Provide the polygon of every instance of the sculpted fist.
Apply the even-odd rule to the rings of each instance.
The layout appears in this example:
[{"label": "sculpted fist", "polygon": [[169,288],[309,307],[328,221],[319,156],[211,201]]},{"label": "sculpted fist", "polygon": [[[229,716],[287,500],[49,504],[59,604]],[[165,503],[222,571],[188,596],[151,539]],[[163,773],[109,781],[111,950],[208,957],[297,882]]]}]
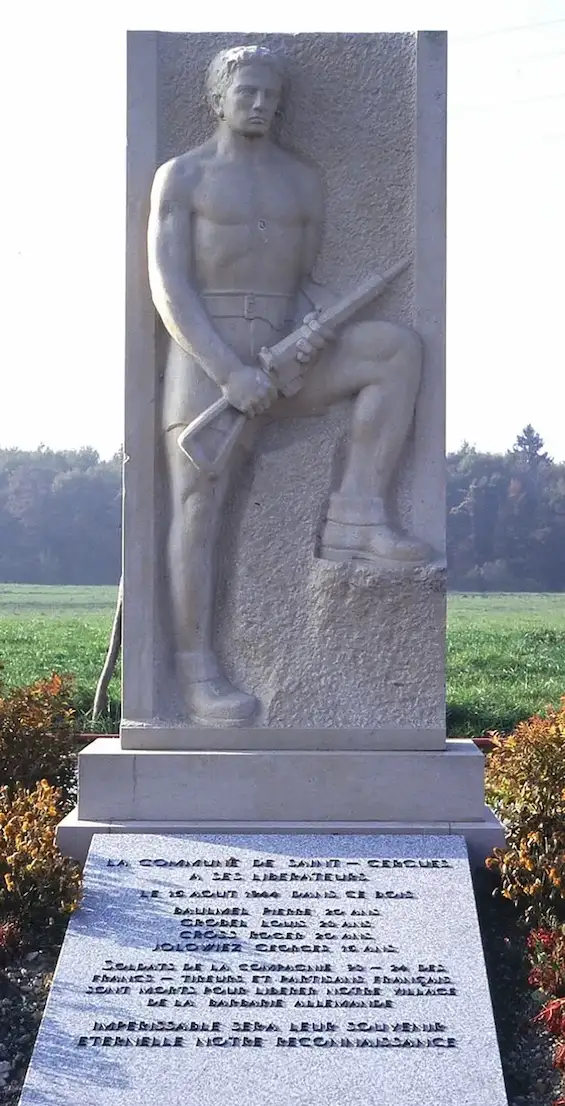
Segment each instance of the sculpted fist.
[{"label": "sculpted fist", "polygon": [[226,384],[223,388],[224,394],[232,406],[250,417],[257,415],[266,410],[277,395],[277,390],[267,374],[258,368],[247,366],[243,366],[230,374]]},{"label": "sculpted fist", "polygon": [[323,327],[319,321],[318,312],[310,312],[303,318],[302,335],[297,344],[296,359],[304,365],[308,364],[316,355],[320,351],[326,346],[327,342],[332,340],[334,336],[333,332],[327,327]]}]

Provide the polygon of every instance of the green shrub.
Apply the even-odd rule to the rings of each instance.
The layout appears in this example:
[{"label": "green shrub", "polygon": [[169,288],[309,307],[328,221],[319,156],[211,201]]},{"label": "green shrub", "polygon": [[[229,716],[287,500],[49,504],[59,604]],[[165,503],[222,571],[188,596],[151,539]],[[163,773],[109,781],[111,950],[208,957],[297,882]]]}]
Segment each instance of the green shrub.
[{"label": "green shrub", "polygon": [[55,830],[63,812],[61,792],[42,779],[32,791],[21,787],[0,789],[0,917],[15,922],[21,932],[34,928],[41,928],[63,922],[76,907],[80,899],[81,875],[77,864],[61,855],[55,843]]},{"label": "green shrub", "polygon": [[70,805],[74,790],[76,767],[76,751],[73,738],[73,711],[70,705],[72,680],[55,674],[48,680],[41,680],[27,687],[7,691],[0,685],[0,786],[14,788],[17,784],[31,789],[41,780],[47,780],[52,786],[62,789],[66,806]]},{"label": "green shrub", "polygon": [[565,919],[565,696],[558,710],[548,708],[546,719],[537,716],[518,724],[513,734],[504,740],[495,734],[495,747],[487,759],[486,780],[487,800],[503,822],[506,832],[507,848],[495,850],[487,865],[500,873],[503,896],[515,902],[529,924],[550,923]]}]

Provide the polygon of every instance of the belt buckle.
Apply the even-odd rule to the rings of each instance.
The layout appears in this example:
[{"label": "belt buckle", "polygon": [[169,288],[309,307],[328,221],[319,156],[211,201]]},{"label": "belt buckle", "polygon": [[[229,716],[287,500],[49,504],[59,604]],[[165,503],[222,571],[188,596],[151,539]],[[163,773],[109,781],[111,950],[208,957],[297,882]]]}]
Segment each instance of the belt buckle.
[{"label": "belt buckle", "polygon": [[247,320],[252,320],[256,318],[256,297],[252,294],[246,294],[244,300],[244,318]]}]

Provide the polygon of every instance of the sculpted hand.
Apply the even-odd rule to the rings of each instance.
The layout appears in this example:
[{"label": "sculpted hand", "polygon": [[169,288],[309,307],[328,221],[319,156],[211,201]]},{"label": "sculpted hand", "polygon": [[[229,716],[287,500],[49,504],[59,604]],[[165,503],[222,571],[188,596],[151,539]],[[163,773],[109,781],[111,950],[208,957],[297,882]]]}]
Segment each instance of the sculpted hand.
[{"label": "sculpted hand", "polygon": [[297,344],[296,359],[303,364],[307,364],[326,346],[327,342],[333,340],[335,334],[328,327],[324,327],[320,324],[317,312],[310,312],[303,318],[302,335]]},{"label": "sculpted hand", "polygon": [[227,382],[223,388],[224,394],[232,406],[250,417],[260,414],[268,408],[277,395],[277,390],[267,374],[257,368],[243,365],[240,369],[234,370],[229,376]]}]

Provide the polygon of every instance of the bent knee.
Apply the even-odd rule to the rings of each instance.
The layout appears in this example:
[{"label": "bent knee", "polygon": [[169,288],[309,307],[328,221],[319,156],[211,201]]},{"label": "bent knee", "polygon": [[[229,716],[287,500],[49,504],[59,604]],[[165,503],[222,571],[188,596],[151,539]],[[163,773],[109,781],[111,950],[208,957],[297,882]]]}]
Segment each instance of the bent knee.
[{"label": "bent knee", "polygon": [[380,363],[395,361],[395,370],[403,369],[412,376],[419,376],[422,360],[422,342],[416,331],[405,325],[384,321],[369,321],[352,324],[344,335],[344,343],[349,353],[358,360],[373,361]]}]

